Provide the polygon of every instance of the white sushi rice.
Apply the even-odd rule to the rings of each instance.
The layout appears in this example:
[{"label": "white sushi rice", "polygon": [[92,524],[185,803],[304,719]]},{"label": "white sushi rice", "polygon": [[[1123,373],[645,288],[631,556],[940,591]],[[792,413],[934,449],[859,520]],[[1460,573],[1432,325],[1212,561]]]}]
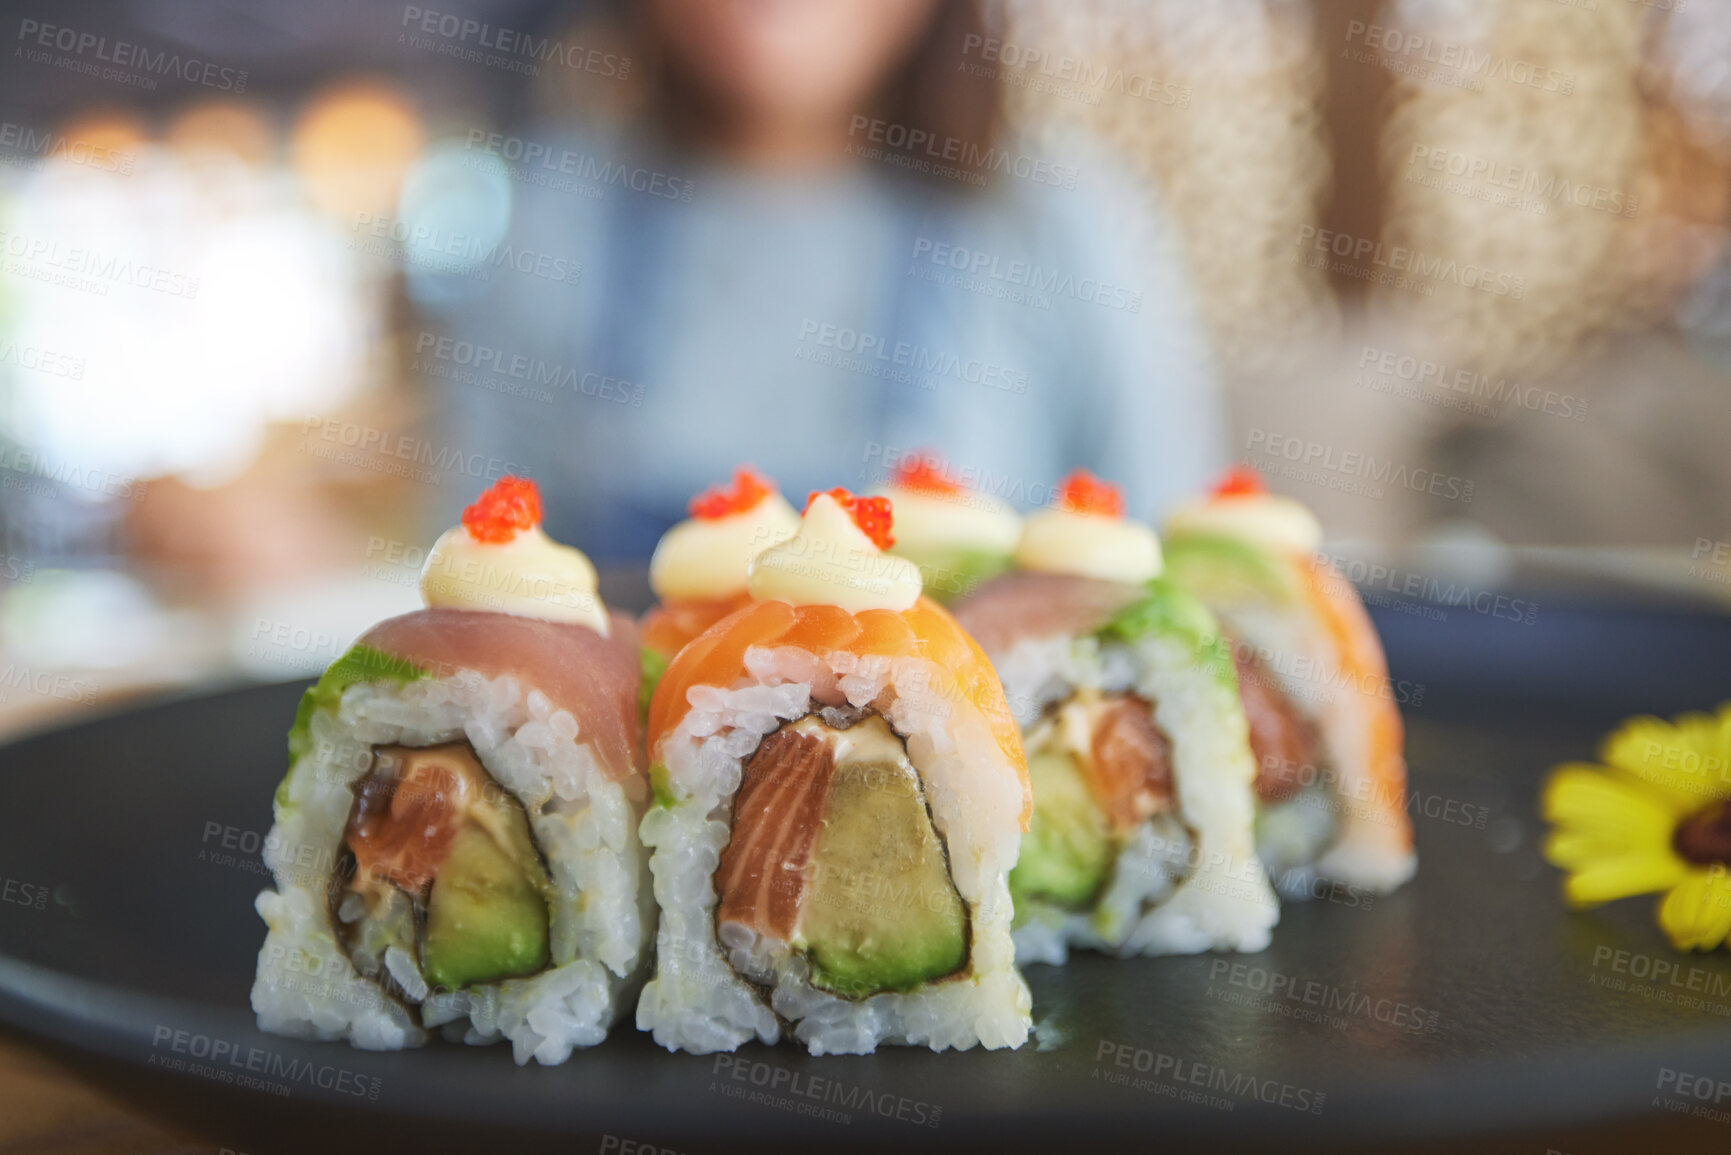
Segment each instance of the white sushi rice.
[{"label": "white sushi rice", "polygon": [[[1336,645],[1319,620],[1309,613],[1256,605],[1220,608],[1221,621],[1234,637],[1263,656],[1263,666],[1298,713],[1317,725],[1333,781],[1318,785],[1329,798],[1310,800],[1309,815],[1294,811],[1264,823],[1270,858],[1290,861],[1292,838],[1301,831],[1315,846],[1311,857],[1291,863],[1295,882],[1282,888],[1293,898],[1310,895],[1309,879],[1321,878],[1379,893],[1393,892],[1416,872],[1416,855],[1409,845],[1407,827],[1376,798],[1377,784],[1368,779],[1369,711],[1381,705],[1342,671]],[[1339,816],[1324,823],[1318,812]],[[1405,797],[1393,801],[1404,809]],[[1286,806],[1305,801],[1295,797]]]},{"label": "white sushi rice", "polygon": [[[262,1030],[324,1040],[346,1039],[360,1048],[386,1050],[422,1044],[433,1027],[453,1039],[478,1045],[509,1039],[517,1062],[563,1063],[573,1048],[600,1043],[642,978],[653,915],[637,827],[643,801],[605,775],[570,714],[508,675],[489,680],[472,670],[446,678],[351,685],[336,711],[320,711],[311,718],[311,750],[293,766],[264,853],[278,888],[261,893],[255,906],[270,928],[259,962],[251,1000]],[[467,739],[492,778],[523,805],[555,888],[549,927],[550,968],[533,976],[431,995],[416,1014],[357,971],[333,934],[326,895],[355,797],[351,787],[369,771],[374,745],[430,746]],[[385,959],[390,974],[411,995],[428,990],[413,958],[394,948]]]},{"label": "white sushi rice", "polygon": [[[952,688],[949,672],[917,658],[864,657],[840,651],[823,658],[792,647],[752,647],[745,655],[746,677],[732,688],[701,686],[690,690],[691,709],[658,749],[673,796],[672,805],[652,808],[642,824],[661,912],[656,973],[639,1000],[636,1023],[666,1048],[701,1053],[732,1049],[753,1038],[774,1044],[786,1026],[814,1054],[871,1052],[880,1043],[923,1045],[935,1050],[1020,1046],[1030,1031],[1030,993],[1015,968],[1007,874],[1018,856],[1023,792],[1018,773],[1003,755],[982,713]],[[953,884],[968,909],[972,943],[965,971],[907,993],[885,992],[858,1000],[843,999],[811,986],[806,963],[784,942],[761,939],[730,923],[730,942],[717,941],[713,879],[730,836],[732,801],[742,781],[742,766],[768,733],[815,710],[847,706],[877,710],[905,740],[909,760],[918,771],[936,832],[946,845]],[[741,977],[744,973],[763,986],[768,996]]]},{"label": "white sushi rice", "polygon": [[1036,902],[1013,933],[1019,962],[1063,963],[1072,944],[1120,955],[1188,954],[1209,950],[1260,951],[1268,946],[1279,907],[1255,850],[1253,832],[1255,767],[1235,690],[1212,668],[1198,668],[1192,647],[1181,639],[1151,633],[1129,644],[1063,636],[1022,640],[996,663],[1023,727],[1032,726],[1044,708],[1084,688],[1108,694],[1131,692],[1155,702],[1155,722],[1171,741],[1177,815],[1157,815],[1137,827],[1120,850],[1107,885],[1091,911],[1075,912]]},{"label": "white sushi rice", "polygon": [[1289,798],[1259,807],[1256,829],[1257,850],[1279,894],[1285,899],[1300,901],[1314,897],[1317,880],[1316,863],[1337,836],[1340,801],[1324,783],[1314,782],[1304,786]]}]

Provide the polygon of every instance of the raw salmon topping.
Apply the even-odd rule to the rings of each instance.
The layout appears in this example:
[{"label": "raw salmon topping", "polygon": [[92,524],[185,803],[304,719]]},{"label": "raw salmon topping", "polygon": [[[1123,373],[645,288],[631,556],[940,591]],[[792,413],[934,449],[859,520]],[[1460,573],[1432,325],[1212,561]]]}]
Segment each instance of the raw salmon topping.
[{"label": "raw salmon topping", "polygon": [[719,621],[749,604],[751,599],[746,591],[728,597],[708,599],[682,599],[665,603],[648,610],[640,621],[641,645],[670,659],[693,640]]},{"label": "raw salmon topping", "polygon": [[717,520],[753,509],[765,498],[775,491],[775,486],[765,477],[749,466],[743,466],[735,469],[730,486],[713,486],[694,497],[688,508],[691,516],[700,520]]},{"label": "raw salmon topping", "polygon": [[893,477],[893,484],[899,488],[942,496],[956,496],[966,492],[963,485],[947,476],[935,456],[922,451],[916,454],[904,456],[897,465]]},{"label": "raw salmon topping", "polygon": [[1228,471],[1211,491],[1212,496],[1219,498],[1228,497],[1257,496],[1267,493],[1266,487],[1257,471],[1252,466],[1238,465]]},{"label": "raw salmon topping", "polygon": [[1023,790],[1022,823],[1033,811],[1020,732],[987,656],[942,607],[924,598],[906,611],[868,610],[852,614],[833,606],[796,606],[780,601],[753,602],[707,630],[678,653],[656,688],[649,715],[648,748],[655,752],[691,710],[689,691],[697,685],[730,686],[746,670],[745,655],[753,646],[791,646],[821,655],[841,650],[860,656],[917,657],[935,667],[934,681],[924,691],[977,710],[989,728],[1001,754],[1017,774]]},{"label": "raw salmon topping", "polygon": [[464,511],[460,520],[475,541],[496,544],[512,541],[521,531],[538,526],[543,518],[537,485],[531,480],[505,474]]},{"label": "raw salmon topping", "polygon": [[892,504],[887,497],[857,497],[845,488],[836,487],[826,491],[811,491],[805,508],[808,512],[812,503],[818,496],[827,495],[837,502],[861,531],[881,550],[887,550],[894,545]]},{"label": "raw salmon topping", "polygon": [[1072,513],[1101,515],[1109,517],[1122,517],[1124,513],[1124,499],[1121,487],[1100,479],[1085,469],[1077,469],[1065,478],[1059,488],[1059,504],[1062,509]]}]

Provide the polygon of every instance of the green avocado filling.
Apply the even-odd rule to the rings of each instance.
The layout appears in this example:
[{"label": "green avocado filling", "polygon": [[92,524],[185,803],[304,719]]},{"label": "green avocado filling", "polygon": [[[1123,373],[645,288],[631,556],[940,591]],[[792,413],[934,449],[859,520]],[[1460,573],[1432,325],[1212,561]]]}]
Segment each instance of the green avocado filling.
[{"label": "green avocado filling", "polygon": [[[914,769],[902,759],[842,761],[834,768],[808,875],[810,889],[801,908],[799,931],[811,965],[813,985],[845,997],[860,998],[884,991],[906,991],[962,968],[968,953],[966,909],[950,878],[945,850],[933,828]],[[874,717],[861,725],[887,726]]]},{"label": "green avocado filling", "polygon": [[658,763],[651,766],[649,772],[653,807],[666,809],[671,808],[676,804],[677,799],[673,792],[669,775],[665,766]]},{"label": "green avocado filling", "polygon": [[670,663],[670,658],[648,647],[640,647],[640,662],[641,678],[638,690],[638,709],[640,719],[646,721],[654,692]]},{"label": "green avocado filling", "polygon": [[434,989],[457,990],[472,984],[537,973],[549,962],[549,921],[546,901],[547,881],[528,839],[527,823],[518,821],[511,830],[521,836],[522,846],[502,847],[480,826],[467,826],[458,835],[433,885],[427,905],[425,938],[421,956],[424,977]]},{"label": "green avocado filling", "polygon": [[1185,586],[1164,575],[1147,583],[1143,596],[1120,611],[1096,633],[1103,641],[1127,643],[1152,635],[1180,640],[1190,649],[1196,668],[1209,670],[1236,694],[1237,682],[1229,644],[1223,637],[1217,620],[1204,603]]},{"label": "green avocado filling", "polygon": [[1023,838],[1018,861],[1008,880],[1018,913],[1026,913],[1026,900],[1033,898],[1078,911],[1091,906],[1105,882],[1114,856],[1107,823],[1072,753],[1050,742],[1029,753],[1028,766],[1035,803],[1029,831]]},{"label": "green avocado filling", "polygon": [[433,990],[450,990],[539,973],[549,965],[551,884],[521,803],[489,777],[466,742],[434,747],[376,747],[372,771],[358,785],[343,844],[356,865],[345,887],[341,877],[332,896],[333,926],[361,974],[383,975],[385,951],[393,946],[417,958],[422,976]]},{"label": "green avocado filling", "polygon": [[[1073,699],[1026,736],[1029,772],[1034,804],[1029,830],[1022,840],[1018,861],[1009,878],[1018,926],[1029,919],[1036,902],[1078,912],[1093,907],[1108,879],[1119,848],[1107,817],[1089,784],[1081,759],[1095,756],[1085,745],[1078,749],[1057,720],[1077,700]],[[1238,687],[1229,645],[1222,637],[1216,619],[1201,601],[1172,579],[1161,577],[1150,581],[1139,598],[1122,609],[1096,632],[1102,642],[1128,644],[1152,635],[1180,643],[1189,651],[1194,667],[1212,674],[1235,699]]]},{"label": "green avocado filling", "polygon": [[886,991],[907,991],[965,968],[970,950],[968,910],[952,882],[946,847],[934,827],[921,781],[901,738],[876,712],[858,712],[846,719],[813,715],[788,724],[765,740],[747,764],[733,839],[721,860],[719,920],[736,920],[781,938],[807,962],[812,985],[843,998],[861,999]]},{"label": "green avocado filling", "polygon": [[1225,607],[1271,602],[1285,605],[1303,597],[1290,569],[1265,550],[1230,537],[1198,532],[1171,535],[1164,545],[1165,572],[1168,578],[1207,601],[1210,606]]}]

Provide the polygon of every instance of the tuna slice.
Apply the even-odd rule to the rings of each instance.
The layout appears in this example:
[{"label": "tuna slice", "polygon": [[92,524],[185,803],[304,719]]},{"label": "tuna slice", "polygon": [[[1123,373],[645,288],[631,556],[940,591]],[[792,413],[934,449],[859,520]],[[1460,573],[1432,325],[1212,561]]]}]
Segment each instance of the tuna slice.
[{"label": "tuna slice", "polygon": [[578,741],[591,746],[605,772],[614,780],[631,780],[627,790],[635,799],[644,792],[637,699],[641,668],[635,624],[626,616],[613,613],[607,638],[584,626],[491,612],[432,607],[387,620],[366,633],[358,642],[420,666],[443,678],[467,668],[492,679],[506,674],[546,695],[556,709],[568,711],[578,724]]},{"label": "tuna slice", "polygon": [[1171,809],[1174,802],[1170,742],[1154,721],[1152,704],[1138,696],[1105,698],[1092,712],[1090,764],[1092,786],[1113,829],[1121,831],[1134,826],[1147,817]]},{"label": "tuna slice", "polygon": [[999,658],[1022,639],[1089,634],[1101,628],[1116,614],[1143,595],[1141,587],[1122,583],[1068,575],[1016,572],[990,580],[954,607],[955,617],[987,653]]}]

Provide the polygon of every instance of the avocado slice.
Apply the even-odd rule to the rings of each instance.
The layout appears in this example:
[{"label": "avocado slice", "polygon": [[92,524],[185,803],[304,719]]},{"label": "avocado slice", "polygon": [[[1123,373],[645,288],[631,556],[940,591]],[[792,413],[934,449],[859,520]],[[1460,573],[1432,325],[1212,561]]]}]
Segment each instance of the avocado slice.
[{"label": "avocado slice", "polygon": [[640,678],[637,703],[640,722],[646,724],[652,699],[655,690],[670,664],[671,658],[645,646],[639,646]]},{"label": "avocado slice", "polygon": [[1113,857],[1106,818],[1093,796],[1072,753],[1053,742],[1031,752],[1027,760],[1035,804],[1029,831],[1023,838],[1018,861],[1008,880],[1019,914],[1025,907],[1025,899],[1033,898],[1076,910],[1088,908],[1104,883]]},{"label": "avocado slice", "polygon": [[303,693],[288,738],[290,770],[279,785],[274,799],[279,809],[288,805],[290,778],[296,763],[311,751],[311,720],[318,711],[336,709],[347,687],[362,682],[411,682],[428,676],[428,672],[410,662],[362,644],[356,644],[326,669],[316,683]]},{"label": "avocado slice", "polygon": [[[893,758],[863,758],[838,762],[832,777],[808,872],[808,890],[801,904],[798,937],[811,967],[813,985],[846,998],[862,998],[884,991],[904,991],[962,969],[968,954],[967,911],[951,880],[945,850],[932,825],[916,772],[904,756]],[[880,718],[873,717],[855,725],[882,727],[886,738],[900,744]]]},{"label": "avocado slice", "polygon": [[549,964],[551,882],[535,844],[523,805],[490,777],[467,741],[428,747],[374,746],[372,771],[357,785],[338,870],[333,875],[330,896],[332,928],[362,974],[378,975],[390,947],[418,954],[421,973],[431,987],[447,990],[539,972]]},{"label": "avocado slice", "polygon": [[1303,593],[1290,570],[1279,558],[1249,543],[1219,534],[1192,532],[1171,535],[1164,544],[1165,572],[1171,579],[1217,609],[1260,603],[1288,604],[1301,598]]},{"label": "avocado slice", "polygon": [[1168,576],[1161,576],[1147,583],[1142,596],[1122,609],[1097,632],[1104,641],[1128,643],[1153,635],[1179,640],[1189,647],[1195,668],[1213,673],[1216,679],[1236,693],[1237,681],[1230,645],[1224,637],[1217,619],[1199,594]]},{"label": "avocado slice", "polygon": [[549,919],[546,878],[527,836],[526,821],[519,811],[510,815],[516,828],[506,838],[507,848],[481,823],[468,823],[460,830],[432,886],[427,905],[426,927],[421,959],[424,978],[436,989],[457,990],[469,985],[534,974],[545,968],[549,960]]}]

